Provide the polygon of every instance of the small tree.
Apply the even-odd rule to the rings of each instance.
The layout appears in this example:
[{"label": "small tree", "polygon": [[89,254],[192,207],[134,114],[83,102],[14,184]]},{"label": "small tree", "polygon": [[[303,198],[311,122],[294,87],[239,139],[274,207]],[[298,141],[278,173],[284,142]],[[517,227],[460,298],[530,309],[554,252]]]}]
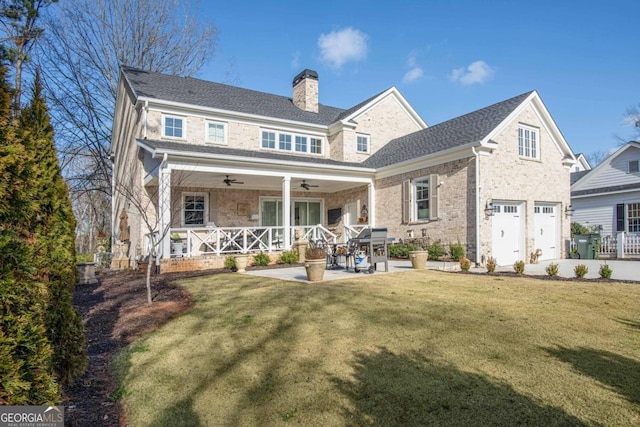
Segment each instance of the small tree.
[{"label": "small tree", "polygon": [[[182,206],[182,200],[169,197],[169,187],[159,181],[164,179],[170,181],[174,175],[173,185],[179,186],[182,181],[181,175],[176,173],[167,175],[162,168],[158,178],[160,188],[167,189],[162,193],[149,194],[141,182],[136,158],[126,160],[129,166],[123,168],[125,172],[120,177],[114,178],[114,196],[128,205],[128,211],[135,213],[141,223],[152,237],[149,243],[149,260],[146,273],[147,303],[152,304],[151,279],[152,265],[159,255],[159,248],[165,238],[169,235],[171,227],[171,221],[164,223],[162,218],[166,213],[171,218],[178,214]],[[159,211],[160,201],[163,198],[170,199],[170,204],[164,204],[164,212]]]},{"label": "small tree", "polygon": [[75,252],[75,220],[68,194],[68,188],[62,177],[53,138],[53,129],[50,123],[46,105],[42,95],[39,73],[35,74],[33,95],[29,106],[23,108],[20,120],[20,134],[28,151],[33,157],[26,189],[35,199],[33,203],[33,212],[27,222],[30,235],[30,245],[33,249],[32,267],[36,278],[48,288],[45,319],[48,338],[53,348],[53,362],[55,371],[61,383],[70,382],[72,378],[83,373],[87,362],[81,318],[72,305],[73,291],[78,281]]}]

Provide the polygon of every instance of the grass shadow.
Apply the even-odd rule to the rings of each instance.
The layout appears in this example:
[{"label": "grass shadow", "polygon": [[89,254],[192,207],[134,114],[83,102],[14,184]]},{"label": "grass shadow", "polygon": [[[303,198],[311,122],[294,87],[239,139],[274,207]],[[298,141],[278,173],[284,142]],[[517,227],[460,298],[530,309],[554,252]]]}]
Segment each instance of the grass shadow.
[{"label": "grass shadow", "polygon": [[379,348],[377,352],[366,354],[357,354],[353,366],[355,371],[351,379],[333,378],[336,388],[349,399],[351,406],[343,409],[345,420],[349,420],[347,425],[358,426],[453,426],[502,425],[541,426],[582,426],[587,424],[558,408],[542,404],[520,394],[507,384],[496,382],[478,374],[460,371],[453,366],[431,360],[419,354],[405,355],[396,354],[385,348]]},{"label": "grass shadow", "polygon": [[600,382],[625,398],[632,403],[636,404],[640,404],[640,362],[611,352],[587,348],[578,348],[574,349],[562,347],[545,349],[547,352],[561,361],[571,364],[575,370]]},{"label": "grass shadow", "polygon": [[638,331],[640,331],[640,321],[637,321],[629,319],[620,318],[616,318],[615,321]]}]

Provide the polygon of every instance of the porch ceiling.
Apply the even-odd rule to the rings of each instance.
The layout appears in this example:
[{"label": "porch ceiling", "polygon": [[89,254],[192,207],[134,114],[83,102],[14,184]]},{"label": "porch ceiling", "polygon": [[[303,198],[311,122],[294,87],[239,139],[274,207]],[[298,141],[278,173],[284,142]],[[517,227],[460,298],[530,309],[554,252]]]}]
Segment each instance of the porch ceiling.
[{"label": "porch ceiling", "polygon": [[[202,172],[172,171],[172,186],[187,187],[231,189],[236,190],[282,191],[282,177],[235,173],[229,172],[229,178],[238,181],[227,185],[224,181],[227,175],[224,173]],[[291,181],[291,192],[319,193],[332,193],[368,185],[364,182],[352,182],[346,181],[340,177],[335,178],[327,177],[320,178],[316,176],[306,178],[302,175],[298,176],[292,176]],[[309,185],[309,189],[302,188],[303,179]],[[157,185],[157,177],[148,183],[151,185]]]}]

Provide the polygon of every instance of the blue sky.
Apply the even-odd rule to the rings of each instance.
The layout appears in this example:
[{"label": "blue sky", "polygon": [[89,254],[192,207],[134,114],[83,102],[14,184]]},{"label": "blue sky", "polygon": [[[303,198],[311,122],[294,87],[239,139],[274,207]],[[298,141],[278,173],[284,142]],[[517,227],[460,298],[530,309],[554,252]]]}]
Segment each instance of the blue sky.
[{"label": "blue sky", "polygon": [[546,1],[528,2],[484,1],[379,2],[369,1],[299,1],[202,3],[202,17],[213,20],[219,31],[215,55],[198,76],[203,79],[228,83],[255,90],[290,96],[293,76],[305,68],[315,69],[319,75],[320,103],[336,107],[348,108],[391,86],[396,86],[427,123],[433,125],[533,89],[538,91],[566,139],[576,153],[611,149],[634,136],[635,129],[623,124],[627,108],[640,104],[640,1]]}]

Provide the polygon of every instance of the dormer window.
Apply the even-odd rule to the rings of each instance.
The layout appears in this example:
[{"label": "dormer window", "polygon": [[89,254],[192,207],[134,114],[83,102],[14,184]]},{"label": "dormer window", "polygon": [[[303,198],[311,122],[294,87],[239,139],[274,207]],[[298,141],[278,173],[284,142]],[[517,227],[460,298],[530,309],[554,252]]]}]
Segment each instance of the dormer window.
[{"label": "dormer window", "polygon": [[163,119],[164,123],[163,124],[164,137],[184,139],[184,120],[182,117],[170,116],[164,116]]},{"label": "dormer window", "polygon": [[518,153],[520,157],[535,159],[539,159],[538,133],[538,129],[522,125],[518,129]]},{"label": "dormer window", "polygon": [[640,172],[640,161],[638,160],[633,160],[628,162],[628,173],[636,173]]},{"label": "dormer window", "polygon": [[357,135],[357,144],[356,151],[360,153],[369,153],[369,135]]}]

